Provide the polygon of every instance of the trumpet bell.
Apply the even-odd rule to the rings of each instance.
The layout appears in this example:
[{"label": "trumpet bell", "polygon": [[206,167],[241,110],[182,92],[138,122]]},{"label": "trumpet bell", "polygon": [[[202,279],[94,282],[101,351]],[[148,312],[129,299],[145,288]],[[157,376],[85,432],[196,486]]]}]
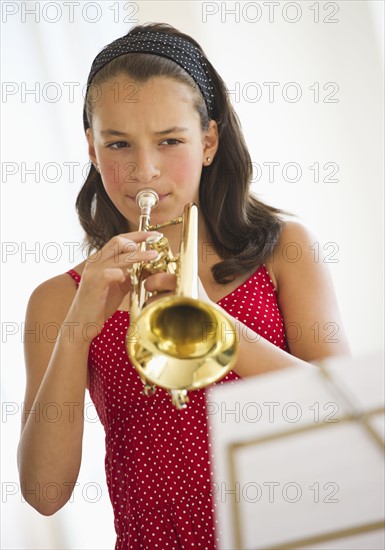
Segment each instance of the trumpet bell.
[{"label": "trumpet bell", "polygon": [[135,331],[127,337],[126,345],[131,360],[141,376],[153,384],[168,390],[196,390],[209,385],[223,378],[235,363],[237,354],[237,341],[235,327],[226,314],[220,308],[193,298],[182,296],[169,296],[160,298],[144,307],[141,314],[135,322]]},{"label": "trumpet bell", "polygon": [[[140,208],[139,231],[146,231],[180,223],[183,225],[179,255],[173,256],[167,238],[154,242],[151,237],[140,247],[147,246],[158,251],[158,258],[152,262],[134,264],[131,274],[130,309],[130,325],[126,339],[126,349],[133,365],[138,372],[144,384],[143,391],[147,396],[152,395],[158,386],[166,390],[170,395],[173,403],[177,409],[185,408],[189,400],[188,391],[200,389],[216,382],[224,377],[235,364],[238,354],[238,343],[235,324],[229,315],[217,305],[204,302],[198,298],[198,208],[194,203],[185,204],[183,216],[155,226],[150,226],[150,217],[151,209],[156,206],[158,196],[155,190],[146,188],[137,194],[137,203]],[[176,294],[172,296],[160,296],[154,301],[148,301],[142,278],[143,270],[149,273],[163,272],[176,274]]]}]

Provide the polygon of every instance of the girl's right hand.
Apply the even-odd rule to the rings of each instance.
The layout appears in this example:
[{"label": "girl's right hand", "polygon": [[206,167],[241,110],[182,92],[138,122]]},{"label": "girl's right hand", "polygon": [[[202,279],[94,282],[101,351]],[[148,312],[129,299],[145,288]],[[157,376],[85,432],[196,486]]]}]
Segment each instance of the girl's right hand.
[{"label": "girl's right hand", "polygon": [[93,337],[97,336],[101,331],[106,320],[116,311],[131,287],[130,269],[135,262],[148,261],[154,260],[158,254],[155,250],[147,250],[141,251],[139,244],[145,241],[150,235],[159,233],[153,232],[137,231],[118,235],[112,238],[104,247],[87,258],[79,287],[68,315],[72,321],[80,322],[82,326],[92,326]]}]

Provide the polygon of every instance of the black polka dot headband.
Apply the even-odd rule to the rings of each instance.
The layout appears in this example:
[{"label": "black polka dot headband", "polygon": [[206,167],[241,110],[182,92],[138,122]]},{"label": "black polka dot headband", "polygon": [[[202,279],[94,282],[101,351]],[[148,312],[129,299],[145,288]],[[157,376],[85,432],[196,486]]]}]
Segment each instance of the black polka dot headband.
[{"label": "black polka dot headband", "polygon": [[[106,46],[96,57],[93,62],[87,83],[87,92],[96,73],[104,66],[115,58],[128,53],[147,53],[157,55],[168,58],[180,66],[191,76],[198,86],[205,101],[209,117],[211,118],[213,110],[213,100],[214,98],[213,89],[206,61],[201,52],[192,44],[181,37],[160,32],[154,32],[147,31],[131,34],[129,33]],[[85,111],[84,109],[84,125],[85,129],[89,127]]]}]

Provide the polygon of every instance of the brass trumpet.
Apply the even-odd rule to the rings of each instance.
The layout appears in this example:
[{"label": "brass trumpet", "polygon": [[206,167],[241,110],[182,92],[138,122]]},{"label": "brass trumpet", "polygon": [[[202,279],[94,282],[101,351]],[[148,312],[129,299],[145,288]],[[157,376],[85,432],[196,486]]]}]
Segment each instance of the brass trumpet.
[{"label": "brass trumpet", "polygon": [[[140,191],[135,198],[141,212],[138,231],[157,230],[165,226],[182,223],[182,234],[179,255],[173,256],[168,241],[165,237],[154,238],[151,236],[141,245],[142,249],[154,249],[159,252],[156,260],[149,262],[138,262],[133,265],[131,276],[130,324],[126,339],[126,349],[132,363],[138,372],[144,384],[144,393],[149,396],[159,387],[166,389],[171,396],[174,406],[178,409],[185,409],[189,400],[188,391],[203,388],[221,379],[230,371],[236,360],[238,351],[235,326],[231,318],[218,306],[206,303],[198,298],[198,207],[192,203],[185,205],[183,216],[159,225],[150,226],[150,212],[157,205],[159,198],[155,190],[147,188]],[[160,297],[146,304],[151,295],[143,288],[142,275],[144,271],[151,274],[162,271],[176,274],[177,284],[175,295]]]}]

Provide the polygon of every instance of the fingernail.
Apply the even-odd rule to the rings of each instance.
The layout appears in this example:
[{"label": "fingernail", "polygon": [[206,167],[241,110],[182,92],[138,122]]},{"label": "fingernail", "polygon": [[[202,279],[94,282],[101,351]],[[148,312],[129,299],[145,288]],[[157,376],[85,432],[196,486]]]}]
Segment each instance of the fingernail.
[{"label": "fingernail", "polygon": [[146,239],[146,243],[149,244],[153,244],[157,242],[161,239],[163,235],[158,233],[156,233],[149,235]]}]

